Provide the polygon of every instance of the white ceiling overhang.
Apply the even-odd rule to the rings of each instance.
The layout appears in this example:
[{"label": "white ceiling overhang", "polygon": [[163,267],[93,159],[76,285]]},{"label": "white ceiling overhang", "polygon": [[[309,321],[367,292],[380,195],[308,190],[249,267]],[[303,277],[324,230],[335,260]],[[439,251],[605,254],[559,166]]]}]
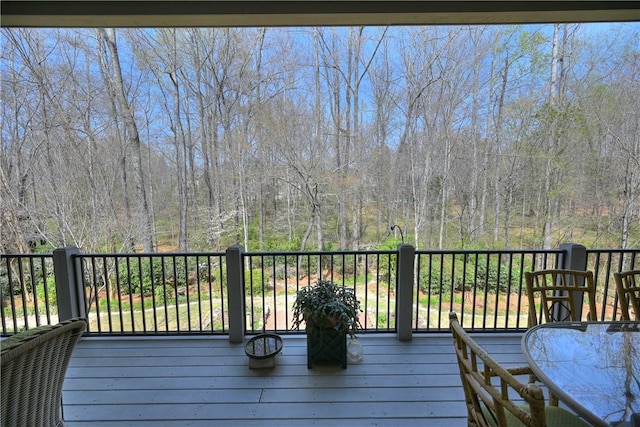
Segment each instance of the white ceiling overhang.
[{"label": "white ceiling overhang", "polygon": [[0,3],[1,11],[1,26],[6,27],[176,27],[297,26],[414,25],[534,23],[569,22],[607,22],[640,21],[640,1],[464,1],[460,0],[396,1],[256,1],[166,0],[162,1],[94,0],[4,0]]}]

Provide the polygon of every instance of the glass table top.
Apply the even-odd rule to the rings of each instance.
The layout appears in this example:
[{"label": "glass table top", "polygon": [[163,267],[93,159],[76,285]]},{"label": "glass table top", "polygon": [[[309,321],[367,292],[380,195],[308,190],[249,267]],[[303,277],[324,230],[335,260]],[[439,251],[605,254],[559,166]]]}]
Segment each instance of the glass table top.
[{"label": "glass table top", "polygon": [[595,323],[557,322],[542,325],[532,328],[523,336],[522,345],[523,351],[531,368],[546,385],[564,402],[591,423],[595,425],[610,426],[621,425],[630,420],[632,413],[640,413],[640,322],[607,322]]}]

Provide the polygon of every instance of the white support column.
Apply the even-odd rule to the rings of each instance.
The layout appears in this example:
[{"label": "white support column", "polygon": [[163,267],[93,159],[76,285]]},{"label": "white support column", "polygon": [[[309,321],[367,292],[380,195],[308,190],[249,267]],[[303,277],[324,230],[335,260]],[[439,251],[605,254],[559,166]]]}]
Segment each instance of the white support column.
[{"label": "white support column", "polygon": [[412,340],[413,290],[415,280],[414,279],[415,249],[412,245],[406,244],[400,244],[398,248],[397,273],[396,313],[396,318],[397,338],[401,341],[408,341]]},{"label": "white support column", "polygon": [[76,247],[57,248],[53,252],[54,273],[56,286],[58,311],[59,321],[68,320],[75,317],[86,317],[86,309],[84,301],[84,295],[81,282],[78,278],[81,273],[80,260],[74,259],[73,255],[80,254],[80,250]]},{"label": "white support column", "polygon": [[[573,270],[586,270],[587,264],[586,247],[582,245],[570,243],[565,243],[560,245],[559,249],[563,251],[559,259],[557,268]],[[561,311],[566,311],[566,308],[559,306],[555,306],[554,315],[556,319],[565,318],[569,314]],[[575,306],[579,312],[582,310],[583,302],[583,294],[574,294],[574,302]],[[581,283],[576,284],[579,286],[584,286],[584,279]]]},{"label": "white support column", "polygon": [[582,245],[570,243],[564,243],[558,248],[564,253],[560,256],[558,268],[576,270],[585,270],[587,265],[586,247]]},{"label": "white support column", "polygon": [[243,256],[244,247],[237,245],[228,248],[226,252],[227,284],[227,295],[228,301],[227,305],[229,317],[229,341],[233,343],[242,343],[244,339],[246,316],[244,298],[245,294],[244,289],[244,275]]}]

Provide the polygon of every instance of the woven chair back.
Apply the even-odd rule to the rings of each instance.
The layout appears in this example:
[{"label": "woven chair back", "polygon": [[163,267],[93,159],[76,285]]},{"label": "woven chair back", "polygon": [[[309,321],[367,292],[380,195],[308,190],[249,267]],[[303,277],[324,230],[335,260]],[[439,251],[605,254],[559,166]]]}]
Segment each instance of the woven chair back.
[{"label": "woven chair back", "polygon": [[614,273],[616,284],[617,293],[621,311],[621,316],[622,320],[631,320],[640,321],[640,270],[630,270],[628,271],[618,272]]},{"label": "woven chair back", "polygon": [[[505,427],[515,419],[530,427],[546,427],[544,395],[541,389],[533,383],[526,384],[519,381],[514,375],[532,375],[531,370],[525,367],[509,370],[501,366],[478,345],[461,326],[455,313],[450,313],[450,325],[465,396],[465,401],[468,413],[468,426],[488,427],[492,426]],[[512,400],[515,396],[519,396],[519,401]],[[523,405],[528,405],[527,411]]]},{"label": "woven chair back", "polygon": [[50,326],[43,326],[19,333],[3,341],[0,353],[1,397],[2,427],[30,426],[45,427],[59,427],[64,426],[61,410],[62,386],[73,349],[86,327],[86,320],[77,318]]},{"label": "woven chair back", "polygon": [[583,321],[586,313],[586,320],[596,321],[597,313],[595,302],[595,289],[592,271],[557,269],[548,269],[529,272],[525,272],[529,310],[529,328],[541,323],[547,323],[557,321]]}]

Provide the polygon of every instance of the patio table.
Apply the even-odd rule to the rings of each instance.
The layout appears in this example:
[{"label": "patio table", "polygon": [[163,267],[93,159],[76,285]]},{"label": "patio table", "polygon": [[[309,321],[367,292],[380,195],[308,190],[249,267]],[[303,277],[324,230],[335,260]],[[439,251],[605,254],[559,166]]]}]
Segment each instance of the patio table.
[{"label": "patio table", "polygon": [[640,413],[640,322],[555,322],[536,326],[527,331],[522,339],[522,349],[529,366],[542,382],[563,402],[590,423],[596,426],[622,426],[631,425],[632,415]]}]

